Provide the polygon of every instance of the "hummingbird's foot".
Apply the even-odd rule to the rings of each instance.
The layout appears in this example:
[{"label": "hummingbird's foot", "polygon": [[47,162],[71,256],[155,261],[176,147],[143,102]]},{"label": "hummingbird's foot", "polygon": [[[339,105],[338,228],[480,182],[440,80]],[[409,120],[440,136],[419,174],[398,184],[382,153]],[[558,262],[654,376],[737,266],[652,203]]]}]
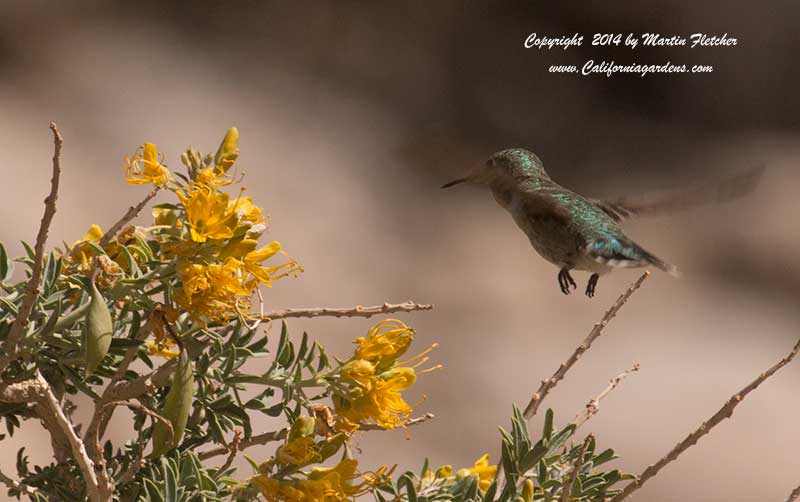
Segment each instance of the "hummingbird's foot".
[{"label": "hummingbird's foot", "polygon": [[594,296],[597,283],[599,279],[599,275],[597,273],[593,273],[590,277],[587,286],[585,294],[590,298]]},{"label": "hummingbird's foot", "polygon": [[578,287],[576,283],[569,273],[569,269],[563,268],[559,271],[558,278],[559,284],[561,291],[565,294],[570,294],[570,286],[575,289]]}]

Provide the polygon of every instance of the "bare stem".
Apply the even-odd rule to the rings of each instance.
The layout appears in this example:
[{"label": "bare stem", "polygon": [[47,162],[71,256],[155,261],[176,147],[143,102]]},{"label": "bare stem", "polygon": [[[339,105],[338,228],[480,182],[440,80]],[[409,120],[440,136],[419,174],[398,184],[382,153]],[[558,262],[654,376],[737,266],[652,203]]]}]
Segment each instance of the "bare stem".
[{"label": "bare stem", "polygon": [[241,431],[239,430],[234,431],[234,436],[231,442],[228,446],[229,454],[225,462],[217,471],[216,477],[218,477],[231,466],[239,449],[241,442]]},{"label": "bare stem", "polygon": [[73,457],[81,470],[82,475],[86,483],[86,487],[89,498],[93,501],[103,501],[107,498],[101,495],[106,489],[101,490],[95,470],[95,465],[89,457],[83,442],[74,430],[72,425],[64,413],[48,384],[41,375],[37,373],[36,379],[41,389],[41,397],[44,406],[52,416],[69,443],[71,448]]},{"label": "bare stem", "polygon": [[577,347],[573,353],[556,371],[550,378],[543,380],[539,388],[532,396],[524,412],[524,417],[529,420],[535,415],[541,403],[548,394],[566,374],[567,372],[590,347],[595,340],[601,335],[606,325],[614,318],[617,313],[650,274],[648,270],[625,291],[605,314],[600,322],[595,324],[593,328],[581,344]]},{"label": "bare stem", "polygon": [[588,402],[585,409],[583,412],[577,414],[573,421],[573,422],[578,428],[591,418],[599,411],[600,401],[603,399],[621,383],[625,378],[638,371],[640,367],[638,363],[635,363],[631,368],[611,379],[609,385],[597,396]]},{"label": "bare stem", "polygon": [[54,154],[52,162],[52,169],[51,188],[49,194],[44,200],[45,208],[36,239],[34,250],[34,259],[31,271],[31,275],[27,283],[22,304],[8,334],[5,346],[5,353],[0,359],[0,373],[4,370],[16,353],[19,341],[29,322],[32,310],[40,291],[39,284],[41,279],[44,257],[44,250],[50,226],[56,211],[56,206],[61,169],[60,162],[60,157],[63,139],[55,123],[51,123],[50,128],[54,137]]},{"label": "bare stem", "polygon": [[648,467],[633,481],[626,486],[622,491],[609,502],[620,502],[636,491],[668,464],[674,461],[686,450],[695,444],[699,439],[707,434],[716,426],[725,419],[731,417],[735,409],[748,394],[756,389],[767,379],[794,359],[800,349],[800,339],[792,350],[781,360],[761,374],[754,380],[728,399],[724,405],[713,415],[674,447],[671,451],[658,461]]},{"label": "bare stem", "polygon": [[562,490],[560,502],[569,502],[572,489],[572,487],[584,462],[584,457],[587,446],[592,439],[592,434],[586,437],[580,449],[578,458],[574,464],[573,469],[571,470],[569,478],[566,484],[562,485]]},{"label": "bare stem", "polygon": [[[241,440],[237,451],[241,451],[252,446],[269,444],[268,443],[285,439],[288,432],[286,428],[276,431],[264,433]],[[226,446],[221,446],[198,454],[199,460],[206,460],[210,458],[230,452],[230,448]]]},{"label": "bare stem", "polygon": [[418,304],[412,301],[408,301],[403,303],[395,304],[384,303],[383,305],[364,307],[359,305],[351,308],[331,308],[327,307],[317,308],[298,308],[278,310],[266,313],[258,319],[267,321],[280,319],[291,318],[337,317],[363,317],[368,318],[375,315],[402,312],[408,312],[430,310],[434,307],[430,304]]}]

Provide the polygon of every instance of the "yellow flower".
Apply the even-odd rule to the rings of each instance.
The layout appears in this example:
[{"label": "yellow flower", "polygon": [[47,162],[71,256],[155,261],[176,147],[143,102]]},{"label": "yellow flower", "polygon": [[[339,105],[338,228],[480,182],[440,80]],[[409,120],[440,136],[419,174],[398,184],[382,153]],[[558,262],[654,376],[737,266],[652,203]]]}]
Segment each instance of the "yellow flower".
[{"label": "yellow flower", "polygon": [[155,145],[151,143],[145,143],[134,155],[133,159],[126,158],[125,163],[127,182],[130,184],[142,184],[151,183],[155,186],[160,186],[166,184],[170,178],[170,171],[160,162],[158,152]]},{"label": "yellow flower", "polygon": [[99,225],[93,224],[82,238],[73,243],[69,250],[70,256],[70,262],[75,263],[80,262],[78,269],[84,271],[89,269],[89,259],[95,256],[95,249],[89,244],[98,244],[104,233]]},{"label": "yellow flower", "polygon": [[316,460],[320,456],[312,436],[305,437],[299,437],[288,441],[277,449],[275,456],[276,461],[281,464],[288,465],[306,465]]},{"label": "yellow flower", "polygon": [[74,243],[73,242],[73,247],[81,243],[87,242],[91,242],[98,243],[104,234],[100,226],[96,224],[92,224],[85,235],[80,239]]},{"label": "yellow flower", "polygon": [[179,355],[179,349],[169,349],[176,344],[171,339],[167,338],[162,341],[163,342],[147,341],[146,344],[149,355],[156,355],[167,359],[171,359]]},{"label": "yellow flower", "polygon": [[253,251],[255,251],[258,245],[258,241],[254,239],[243,239],[239,240],[231,240],[223,247],[219,254],[219,259],[225,259],[229,257],[233,257],[239,259],[243,258],[247,254]]},{"label": "yellow flower", "polygon": [[175,299],[181,307],[190,312],[196,317],[204,316],[212,320],[219,320],[233,317],[243,309],[249,306],[249,301],[252,291],[243,285],[241,272],[242,262],[233,258],[229,258],[222,264],[206,264],[192,263],[186,260],[180,262],[177,267],[178,276],[182,282],[182,289],[176,292]]},{"label": "yellow flower", "polygon": [[234,212],[239,216],[240,222],[250,224],[251,228],[250,231],[260,233],[266,230],[266,219],[261,208],[253,203],[251,196],[244,197],[240,196],[235,200],[230,202],[229,209]]},{"label": "yellow flower", "polygon": [[453,473],[452,466],[448,464],[442,466],[438,469],[436,473],[436,477],[443,478],[452,476]]},{"label": "yellow flower", "polygon": [[[354,358],[341,367],[340,372],[342,383],[349,384],[344,392],[340,391],[333,397],[337,414],[356,424],[360,424],[370,419],[383,428],[390,429],[403,425],[413,409],[403,398],[401,392],[412,386],[415,382],[418,375],[438,369],[440,365],[420,371],[415,370],[429,359],[425,356],[438,345],[434,344],[430,348],[415,356],[404,361],[395,361],[398,356],[407,350],[413,332],[401,322],[396,320],[388,320],[376,325],[369,333],[367,338],[360,338],[355,341],[359,346],[356,351],[356,356],[361,355],[370,356],[372,360]],[[392,367],[386,371],[387,362]],[[387,327],[392,329],[382,331]]]},{"label": "yellow flower", "polygon": [[485,492],[494,480],[497,469],[497,465],[489,465],[489,454],[485,454],[477,460],[472,468],[465,468],[458,471],[457,478],[461,479],[470,476],[474,476],[477,478],[480,490]]},{"label": "yellow flower", "polygon": [[192,189],[188,195],[181,192],[176,192],[184,207],[189,225],[192,240],[196,242],[205,242],[209,239],[226,239],[232,237],[237,223],[237,216],[235,212],[229,210],[229,197],[227,193],[219,192],[212,188],[200,186]]},{"label": "yellow flower", "polygon": [[374,380],[375,366],[368,361],[360,359],[356,359],[344,365],[341,371],[342,378],[346,381],[352,382],[364,389],[369,390],[372,386]]},{"label": "yellow flower", "polygon": [[388,367],[400,356],[405,353],[413,340],[414,330],[410,328],[400,321],[395,319],[387,319],[378,323],[369,330],[366,338],[362,337],[357,338],[354,343],[358,344],[355,353],[356,358],[369,360],[375,362],[380,367]]},{"label": "yellow flower", "polygon": [[231,184],[233,180],[224,178],[225,173],[213,167],[200,169],[197,173],[196,182],[199,183],[211,186],[223,186]]},{"label": "yellow flower", "polygon": [[402,425],[409,416],[413,409],[402,397],[401,392],[412,386],[416,379],[416,374],[413,368],[407,367],[398,367],[379,376],[366,377],[370,381],[359,389],[363,392],[353,394],[354,398],[350,400],[336,400],[337,412],[352,422],[361,423],[366,420],[371,419],[384,429],[392,429]]},{"label": "yellow flower", "polygon": [[[281,246],[279,242],[274,241],[269,244],[259,249],[248,252],[242,258],[244,269],[253,276],[255,280],[268,287],[271,287],[271,282],[296,273],[303,271],[302,267],[295,261],[284,254],[290,260],[280,265],[266,267],[260,264],[281,252]],[[250,287],[254,287],[258,284],[252,283]]]}]

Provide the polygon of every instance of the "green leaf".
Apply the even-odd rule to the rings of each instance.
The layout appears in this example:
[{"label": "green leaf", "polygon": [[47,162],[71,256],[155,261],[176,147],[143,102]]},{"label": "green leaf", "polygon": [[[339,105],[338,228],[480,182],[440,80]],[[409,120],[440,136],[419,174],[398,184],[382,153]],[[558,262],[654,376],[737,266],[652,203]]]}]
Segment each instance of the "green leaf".
[{"label": "green leaf", "polygon": [[144,344],[144,341],[121,338],[112,339],[111,348],[125,348],[138,347]]},{"label": "green leaf", "polygon": [[92,390],[75,370],[59,361],[58,362],[58,366],[65,375],[75,387],[89,396],[96,400],[100,399],[99,395]]},{"label": "green leaf", "polygon": [[42,336],[46,337],[50,335],[55,331],[55,327],[60,317],[61,313],[62,303],[60,299],[56,305],[50,317],[46,323],[36,332],[37,336]]},{"label": "green leaf", "polygon": [[27,256],[30,260],[34,260],[35,258],[35,252],[32,246],[25,241],[21,241],[22,246],[25,250]]},{"label": "green leaf", "polygon": [[250,465],[253,470],[254,474],[259,472],[259,464],[252,458],[248,455],[246,454],[242,454],[245,459]]},{"label": "green leaf", "polygon": [[535,466],[544,457],[548,450],[548,449],[541,441],[536,443],[536,445],[524,455],[520,462],[520,469],[522,473],[526,472]]},{"label": "green leaf", "polygon": [[398,479],[397,483],[399,488],[405,488],[408,502],[418,502],[417,494],[416,489],[412,480],[413,476],[411,473],[405,473]]},{"label": "green leaf", "polygon": [[542,486],[547,480],[548,478],[548,471],[546,463],[542,459],[538,464],[537,479]]},{"label": "green leaf", "polygon": [[128,267],[130,277],[138,277],[141,275],[141,271],[138,265],[130,251],[125,245],[119,247],[126,260]]},{"label": "green leaf", "polygon": [[574,433],[576,429],[576,424],[570,424],[560,431],[553,437],[548,446],[549,448],[548,453],[552,453],[563,445]]},{"label": "green leaf", "polygon": [[613,449],[606,449],[592,459],[593,465],[597,466],[617,458]]},{"label": "green leaf", "polygon": [[553,423],[554,415],[552,409],[549,409],[546,411],[543,432],[543,438],[549,441],[552,435],[553,431]]},{"label": "green leaf", "polygon": [[154,481],[148,478],[144,478],[144,487],[147,492],[149,500],[153,502],[164,502],[164,499],[159,488]]},{"label": "green leaf", "polygon": [[495,480],[488,488],[485,493],[483,498],[483,502],[493,502],[494,500],[497,488],[497,484]]},{"label": "green leaf", "polygon": [[1,241],[0,244],[0,284],[6,280],[10,277],[13,270],[13,262],[9,258],[6,250]]},{"label": "green leaf", "polygon": [[164,478],[164,502],[177,502],[178,500],[176,473],[173,469],[173,467],[166,459],[162,459],[162,470]]}]

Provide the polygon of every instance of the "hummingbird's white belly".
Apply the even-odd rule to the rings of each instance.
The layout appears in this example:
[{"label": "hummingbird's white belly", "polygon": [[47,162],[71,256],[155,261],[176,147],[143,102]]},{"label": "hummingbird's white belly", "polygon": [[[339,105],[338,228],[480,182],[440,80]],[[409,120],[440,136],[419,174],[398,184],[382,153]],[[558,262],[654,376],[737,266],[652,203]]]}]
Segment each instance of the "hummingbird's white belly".
[{"label": "hummingbird's white belly", "polygon": [[610,266],[606,263],[600,263],[587,254],[582,254],[574,266],[574,269],[584,271],[595,273],[599,275],[603,275],[611,271],[613,267]]}]

